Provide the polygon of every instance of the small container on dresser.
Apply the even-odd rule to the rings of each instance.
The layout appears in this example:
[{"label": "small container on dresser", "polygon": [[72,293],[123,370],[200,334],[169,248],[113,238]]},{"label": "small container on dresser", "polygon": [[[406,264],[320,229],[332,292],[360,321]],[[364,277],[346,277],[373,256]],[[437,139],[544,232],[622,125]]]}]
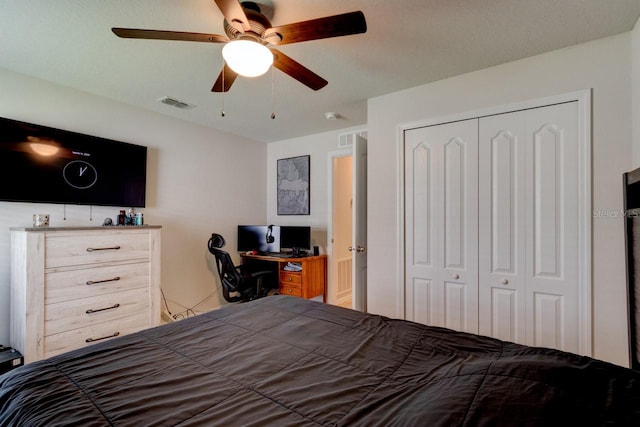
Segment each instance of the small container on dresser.
[{"label": "small container on dresser", "polygon": [[145,329],[160,324],[160,226],[145,226],[133,228],[108,227],[34,228],[11,228],[11,317],[10,338],[11,346],[21,351],[25,364],[101,341]]}]

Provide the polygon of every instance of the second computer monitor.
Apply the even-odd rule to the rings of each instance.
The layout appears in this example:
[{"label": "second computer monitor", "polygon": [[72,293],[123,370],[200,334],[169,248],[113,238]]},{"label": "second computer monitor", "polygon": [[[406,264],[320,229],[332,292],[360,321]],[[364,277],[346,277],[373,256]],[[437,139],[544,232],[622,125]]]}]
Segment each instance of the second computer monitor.
[{"label": "second computer monitor", "polygon": [[289,249],[297,253],[301,250],[306,251],[311,250],[311,227],[307,226],[280,226],[280,249]]}]

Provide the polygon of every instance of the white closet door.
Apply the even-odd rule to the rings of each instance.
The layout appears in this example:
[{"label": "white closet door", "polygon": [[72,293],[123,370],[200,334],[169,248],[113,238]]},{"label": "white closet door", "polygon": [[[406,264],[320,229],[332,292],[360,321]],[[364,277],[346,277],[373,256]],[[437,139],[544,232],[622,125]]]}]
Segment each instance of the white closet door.
[{"label": "white closet door", "polygon": [[526,189],[525,178],[525,114],[517,112],[481,118],[479,122],[479,316],[479,333],[504,340],[519,343],[525,343],[526,306],[525,273],[525,193]]},{"label": "white closet door", "polygon": [[579,353],[579,284],[578,270],[579,260],[578,243],[579,181],[578,158],[578,107],[576,101],[526,111],[527,160],[526,182],[527,188],[526,207],[526,238],[527,334],[527,344],[554,348]]},{"label": "white closet door", "polygon": [[426,127],[405,132],[405,211],[405,295],[405,319],[429,325],[442,325],[442,316],[438,310],[439,252],[438,240],[439,212],[438,201],[439,197],[439,160],[442,156],[437,127]]},{"label": "white closet door", "polygon": [[576,101],[483,118],[479,122],[479,300],[480,332],[500,339],[526,344],[579,352],[578,214],[579,210],[577,108]]},{"label": "white closet door", "polygon": [[405,167],[406,293],[406,317],[417,322],[471,332],[478,332],[478,224],[477,173],[478,138],[477,119],[469,120],[407,131],[405,137]]}]

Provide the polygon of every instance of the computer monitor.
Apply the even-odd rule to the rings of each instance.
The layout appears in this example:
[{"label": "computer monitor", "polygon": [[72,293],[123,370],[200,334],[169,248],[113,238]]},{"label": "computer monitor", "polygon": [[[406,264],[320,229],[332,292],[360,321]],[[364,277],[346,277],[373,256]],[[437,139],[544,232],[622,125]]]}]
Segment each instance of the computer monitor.
[{"label": "computer monitor", "polygon": [[299,250],[311,250],[311,227],[307,226],[280,226],[280,249],[290,249],[295,253],[299,253]]},{"label": "computer monitor", "polygon": [[256,251],[260,253],[280,253],[280,227],[271,225],[238,225],[237,248],[238,252]]}]

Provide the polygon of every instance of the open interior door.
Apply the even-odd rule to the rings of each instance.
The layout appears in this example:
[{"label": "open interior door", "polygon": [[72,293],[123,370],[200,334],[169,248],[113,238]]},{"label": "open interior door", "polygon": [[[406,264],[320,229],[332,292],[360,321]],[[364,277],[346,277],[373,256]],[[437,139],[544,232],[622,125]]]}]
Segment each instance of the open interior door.
[{"label": "open interior door", "polygon": [[353,135],[353,230],[352,244],[349,249],[352,255],[352,275],[353,293],[352,304],[354,309],[361,311],[366,312],[367,308],[367,296],[366,292],[367,284],[367,255],[366,251],[367,243],[367,140],[358,135]]}]

